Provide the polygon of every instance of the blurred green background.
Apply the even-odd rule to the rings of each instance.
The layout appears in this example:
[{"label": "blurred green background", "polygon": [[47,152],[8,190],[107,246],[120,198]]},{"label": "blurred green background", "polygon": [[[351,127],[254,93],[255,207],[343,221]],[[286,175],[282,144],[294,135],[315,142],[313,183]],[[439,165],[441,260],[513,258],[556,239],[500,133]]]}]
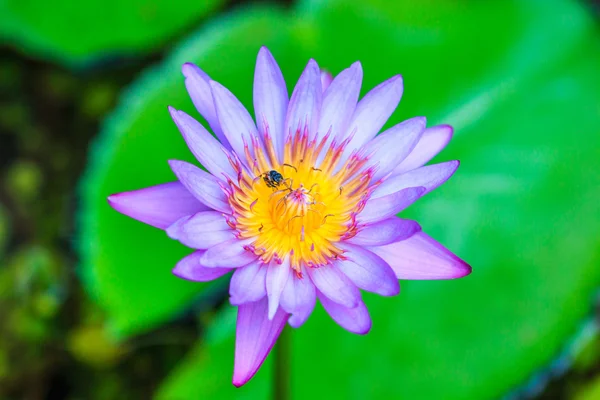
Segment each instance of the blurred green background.
[{"label": "blurred green background", "polygon": [[187,250],[160,231],[117,214],[105,202],[109,194],[174,180],[166,162],[170,157],[193,161],[165,108],[170,104],[199,118],[187,96],[179,66],[192,60],[230,89],[250,108],[255,57],[260,46],[267,44],[280,64],[290,90],[310,56],[334,74],[359,59],[365,71],[363,93],[396,72],[404,75],[405,96],[389,124],[417,115],[427,115],[429,124],[450,123],[455,127],[455,138],[436,160],[461,159],[461,169],[448,183],[403,213],[474,266],[472,275],[460,281],[402,282],[403,292],[394,299],[365,296],[375,324],[365,338],[343,331],[318,307],[305,326],[292,332],[291,399],[600,399],[600,346],[598,300],[600,277],[600,16],[598,2],[581,0],[420,0],[297,0],[293,2],[133,0],[76,3],[3,0],[0,9],[0,399],[264,399],[273,396],[273,367],[270,357],[252,382],[237,390],[231,384],[235,311],[227,302],[227,277],[207,285],[177,280],[169,271]]}]

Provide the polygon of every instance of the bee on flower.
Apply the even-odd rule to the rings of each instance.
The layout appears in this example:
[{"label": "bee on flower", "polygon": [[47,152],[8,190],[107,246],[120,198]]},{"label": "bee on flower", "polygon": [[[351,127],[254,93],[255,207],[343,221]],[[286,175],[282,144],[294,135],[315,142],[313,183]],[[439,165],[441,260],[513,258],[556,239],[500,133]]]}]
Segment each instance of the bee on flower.
[{"label": "bee on flower", "polygon": [[238,307],[233,384],[243,386],[258,370],[286,323],[297,329],[308,319],[318,299],[335,322],[352,333],[367,334],[372,324],[360,289],[391,297],[399,293],[399,279],[452,279],[469,275],[471,267],[421,230],[419,223],[395,216],[449,178],[459,166],[458,160],[425,166],[449,142],[453,128],[443,125],[426,128],[425,117],[415,117],[378,133],[399,104],[403,89],[402,77],[395,76],[375,87],[359,100],[363,71],[358,61],[334,78],[321,71],[314,59],[309,61],[289,98],[282,73],[270,52],[264,46],[258,53],[254,83],[255,121],[234,95],[192,63],[183,65],[186,86],[196,108],[207,122],[214,135],[185,112],[168,108],[192,153],[207,172],[190,163],[174,160],[168,161],[178,181],[109,196],[109,204],[119,212],[160,229],[194,251],[175,266],[173,274],[192,281],[210,281],[231,272],[230,303]]}]

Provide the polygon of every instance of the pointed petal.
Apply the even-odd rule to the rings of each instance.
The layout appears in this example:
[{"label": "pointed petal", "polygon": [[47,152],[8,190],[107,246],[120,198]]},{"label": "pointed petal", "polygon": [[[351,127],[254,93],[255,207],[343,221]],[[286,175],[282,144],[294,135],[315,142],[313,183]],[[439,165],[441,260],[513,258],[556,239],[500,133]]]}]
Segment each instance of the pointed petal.
[{"label": "pointed petal", "polygon": [[331,139],[343,134],[349,123],[357,103],[362,81],[363,73],[360,62],[355,62],[351,67],[338,74],[324,93],[318,131],[320,135],[324,135],[331,131]]},{"label": "pointed petal", "polygon": [[234,305],[240,305],[245,303],[254,302],[259,300],[266,296],[266,275],[268,267],[261,262],[263,261],[258,261],[250,263],[246,266],[237,269],[234,273],[231,280],[229,289],[230,297],[230,303]]},{"label": "pointed petal", "polygon": [[332,74],[326,71],[322,70],[320,75],[322,92],[323,91],[324,93],[331,83],[333,79]]},{"label": "pointed petal", "polygon": [[257,259],[256,255],[244,248],[249,242],[233,238],[233,239],[221,243],[206,250],[200,261],[203,266],[211,268],[215,267],[226,268],[238,268],[249,264]]},{"label": "pointed petal", "polygon": [[306,268],[308,275],[316,287],[323,295],[328,297],[332,301],[350,308],[354,307],[360,302],[360,292],[356,286],[334,265],[326,265],[314,268],[312,267]]},{"label": "pointed petal", "polygon": [[299,129],[308,128],[309,139],[313,139],[319,123],[319,113],[321,108],[322,92],[319,67],[315,61],[311,59],[300,77],[295,87],[291,97],[286,118],[285,131],[286,136],[290,133],[294,133]]},{"label": "pointed petal", "polygon": [[461,278],[471,273],[471,267],[439,243],[423,232],[419,232],[408,239],[383,246],[368,248],[385,260],[392,268],[399,279],[415,279],[419,280],[450,279]]},{"label": "pointed petal", "polygon": [[363,335],[368,333],[371,328],[371,320],[367,309],[362,300],[359,301],[358,305],[353,308],[348,308],[334,302],[329,299],[321,293],[317,291],[317,295],[323,306],[332,319],[342,327],[350,332]]},{"label": "pointed petal", "polygon": [[[281,307],[287,312],[292,314],[288,322],[292,327],[296,328],[300,326],[308,319],[314,308],[316,301],[316,291],[314,285],[308,276],[303,273],[301,278],[293,272],[288,279],[280,300]],[[305,273],[305,267],[301,270]]]},{"label": "pointed petal", "polygon": [[288,94],[286,84],[280,69],[274,58],[267,48],[263,46],[260,50],[257,59],[254,81],[254,91],[253,98],[257,125],[259,130],[263,135],[267,132],[267,128],[275,149],[276,149],[281,161],[283,157],[283,147],[285,138],[284,127],[288,104]]},{"label": "pointed petal", "polygon": [[459,166],[459,161],[455,160],[437,164],[429,165],[412,170],[405,173],[393,176],[387,179],[379,186],[374,190],[371,199],[376,199],[410,187],[424,187],[425,189],[421,196],[425,195],[447,181],[455,172]]},{"label": "pointed petal", "polygon": [[183,216],[194,214],[200,211],[208,210],[208,207],[200,202],[179,182],[171,182],[137,190],[114,194],[108,197],[108,202],[116,211],[147,224],[161,229],[165,229]]},{"label": "pointed petal", "polygon": [[238,313],[236,331],[235,359],[234,368],[233,383],[236,387],[240,387],[253,377],[264,361],[281,332],[289,316],[280,308],[272,319],[268,319],[268,305],[267,298],[263,298],[262,300],[252,303],[243,304],[238,307]]},{"label": "pointed petal", "polygon": [[378,198],[370,199],[365,207],[359,215],[357,219],[364,224],[374,223],[394,216],[412,204],[425,192],[425,188],[421,187],[412,187]]},{"label": "pointed petal", "polygon": [[393,175],[399,174],[423,166],[442,150],[450,141],[453,133],[453,128],[448,125],[440,125],[426,129],[416,146],[406,158],[393,170]]},{"label": "pointed petal", "polygon": [[169,237],[176,240],[189,247],[197,249],[207,249],[225,241],[227,241],[235,237],[235,233],[227,223],[222,213],[211,211],[206,211],[190,216],[183,217],[167,228],[166,232]]},{"label": "pointed petal", "polygon": [[169,165],[179,180],[186,188],[193,195],[201,202],[211,208],[226,213],[230,213],[231,209],[228,203],[225,195],[221,189],[216,178],[192,164],[183,161],[173,160],[169,160]]},{"label": "pointed petal", "polygon": [[400,286],[394,272],[388,264],[380,257],[370,251],[358,246],[353,245],[346,243],[338,243],[340,248],[348,252],[344,254],[349,258],[343,261],[338,261],[336,265],[358,288],[385,296],[396,296],[400,291]]},{"label": "pointed petal", "polygon": [[226,155],[227,151],[199,122],[182,111],[169,107],[170,114],[182,134],[186,143],[196,158],[211,174],[220,179],[223,179],[223,174],[230,176],[236,176],[236,175]]},{"label": "pointed petal", "polygon": [[204,282],[211,281],[220,277],[231,271],[233,269],[225,268],[207,268],[201,265],[200,259],[205,251],[199,250],[185,257],[177,263],[175,267],[172,271],[173,274],[183,279],[193,281]]},{"label": "pointed petal", "polygon": [[364,96],[359,102],[344,137],[354,135],[346,149],[349,152],[364,145],[378,133],[393,113],[400,101],[403,91],[403,83],[401,75],[397,75],[377,86]]},{"label": "pointed petal", "polygon": [[417,222],[396,217],[392,217],[382,221],[370,224],[361,229],[357,235],[347,240],[347,242],[355,245],[366,246],[379,246],[406,239],[422,230]]},{"label": "pointed petal", "polygon": [[266,287],[269,305],[269,319],[272,319],[279,306],[281,296],[284,289],[289,278],[291,267],[290,269],[289,259],[285,258],[282,264],[278,264],[273,261],[268,267],[266,278]]},{"label": "pointed petal", "polygon": [[258,136],[256,127],[252,118],[246,109],[242,104],[230,91],[220,84],[214,81],[210,81],[212,92],[219,121],[224,134],[234,150],[240,158],[245,159],[244,154],[244,140],[249,144],[252,137]]},{"label": "pointed petal", "polygon": [[387,175],[409,154],[419,140],[425,129],[426,121],[426,117],[416,117],[398,124],[382,133],[366,144],[363,148],[364,154],[368,155],[369,159],[369,165],[377,165],[378,167],[371,180],[374,182]]},{"label": "pointed petal", "polygon": [[183,75],[186,77],[185,82],[186,87],[194,105],[200,114],[202,115],[225,148],[232,149],[223,133],[217,117],[211,90],[209,83],[210,79],[208,75],[197,66],[191,63],[185,63],[182,67]]}]

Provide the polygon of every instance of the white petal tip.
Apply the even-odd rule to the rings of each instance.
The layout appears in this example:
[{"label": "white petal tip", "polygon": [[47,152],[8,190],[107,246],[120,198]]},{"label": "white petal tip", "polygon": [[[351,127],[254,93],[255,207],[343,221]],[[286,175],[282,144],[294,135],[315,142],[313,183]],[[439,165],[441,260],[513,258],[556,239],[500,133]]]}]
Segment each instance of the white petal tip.
[{"label": "white petal tip", "polygon": [[352,333],[355,333],[359,335],[365,335],[369,333],[372,327],[372,325],[373,324],[369,323],[370,324],[362,329],[358,330]]},{"label": "white petal tip", "polygon": [[471,274],[472,272],[472,267],[464,261],[460,260],[460,263],[458,263],[455,269],[455,273],[454,273],[447,279],[457,279],[465,277]]},{"label": "white petal tip", "polygon": [[233,385],[237,388],[239,388],[245,384],[249,379],[250,378],[240,379],[236,379],[234,378],[232,382]]},{"label": "white petal tip", "polygon": [[273,58],[272,55],[272,54],[267,47],[263,45],[259,50],[258,55],[258,57],[266,57],[270,59]]},{"label": "white petal tip", "polygon": [[269,297],[269,298],[268,319],[272,321],[277,311],[278,305],[278,301],[273,301],[272,302],[271,297]]},{"label": "white petal tip", "polygon": [[418,124],[423,126],[423,129],[426,125],[427,120],[425,116],[421,116],[413,118],[414,122]]},{"label": "white petal tip", "polygon": [[118,203],[118,194],[112,194],[107,197],[107,200],[109,204],[110,205],[114,208]]},{"label": "white petal tip", "polygon": [[182,72],[185,77],[189,77],[195,70],[197,68],[194,64],[190,62],[187,62],[182,65]]}]

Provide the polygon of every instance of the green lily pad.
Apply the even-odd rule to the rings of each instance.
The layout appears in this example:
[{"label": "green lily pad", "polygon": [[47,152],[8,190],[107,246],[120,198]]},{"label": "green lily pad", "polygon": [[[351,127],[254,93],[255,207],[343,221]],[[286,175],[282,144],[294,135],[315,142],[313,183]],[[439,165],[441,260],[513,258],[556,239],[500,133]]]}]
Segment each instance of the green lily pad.
[{"label": "green lily pad", "polygon": [[[335,325],[319,306],[307,323],[293,334],[292,392],[295,398],[409,398],[478,399],[497,398],[527,381],[532,374],[552,361],[589,311],[592,294],[600,281],[597,233],[600,229],[600,169],[598,128],[600,120],[599,32],[585,9],[576,1],[538,1],[456,2],[367,1],[317,0],[301,2],[293,14],[253,9],[217,20],[182,46],[165,64],[142,77],[131,89],[102,135],[84,187],[82,250],[83,268],[89,286],[116,322],[136,318],[137,329],[151,327],[134,312],[146,300],[163,310],[151,318],[154,325],[177,313],[203,285],[172,281],[167,272],[183,251],[160,232],[116,214],[103,203],[109,192],[138,188],[172,179],[165,161],[170,158],[192,159],[163,108],[168,104],[192,111],[178,68],[183,61],[197,62],[250,106],[254,58],[261,43],[270,46],[291,86],[309,56],[334,73],[360,58],[366,75],[363,92],[394,73],[404,74],[405,96],[391,123],[414,115],[427,115],[431,124],[450,123],[456,127],[455,138],[438,160],[460,159],[463,164],[453,179],[402,214],[421,222],[425,230],[473,265],[473,275],[458,281],[403,282],[403,292],[396,299],[365,295],[374,323],[368,336],[354,336]],[[183,393],[192,397],[250,398],[252,394],[266,395],[270,377],[262,371],[241,390],[231,390],[231,368],[233,348],[232,333],[222,341],[204,340],[185,363],[168,378],[160,394]]]},{"label": "green lily pad", "polygon": [[127,56],[144,54],[157,49],[223,4],[225,0],[174,1],[164,0],[89,1],[75,4],[71,1],[61,0],[53,2],[5,0],[0,3],[0,37],[29,54],[40,56],[75,66],[79,66],[93,59],[108,55]]}]

